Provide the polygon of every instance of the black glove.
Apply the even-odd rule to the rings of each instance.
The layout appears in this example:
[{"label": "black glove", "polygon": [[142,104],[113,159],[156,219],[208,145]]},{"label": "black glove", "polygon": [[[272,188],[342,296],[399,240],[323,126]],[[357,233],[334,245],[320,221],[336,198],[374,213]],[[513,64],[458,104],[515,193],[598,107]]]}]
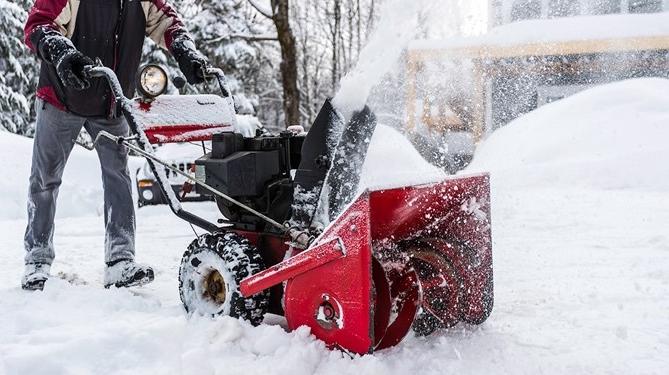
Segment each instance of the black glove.
[{"label": "black glove", "polygon": [[63,56],[56,65],[56,69],[59,77],[64,86],[78,90],[83,90],[90,87],[90,83],[88,78],[84,73],[84,67],[90,65],[94,65],[94,61],[77,50],[75,50]]},{"label": "black glove", "polygon": [[184,75],[189,84],[194,84],[204,83],[204,70],[209,65],[207,58],[200,53],[196,48],[194,42],[185,34],[179,35],[181,36],[176,37],[172,44],[171,49],[172,54],[178,62],[180,70]]},{"label": "black glove", "polygon": [[88,65],[94,65],[94,61],[77,50],[69,39],[54,31],[51,32],[47,31],[42,33],[41,40],[37,43],[40,55],[44,60],[54,65],[58,76],[62,84],[66,87],[78,90],[83,90],[91,86],[89,80],[84,73],[84,68]]}]

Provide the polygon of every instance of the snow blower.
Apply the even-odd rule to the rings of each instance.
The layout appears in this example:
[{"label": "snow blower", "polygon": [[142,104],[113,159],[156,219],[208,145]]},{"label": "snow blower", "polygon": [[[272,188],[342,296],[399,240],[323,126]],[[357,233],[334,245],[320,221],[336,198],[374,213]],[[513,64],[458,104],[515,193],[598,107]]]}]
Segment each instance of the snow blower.
[{"label": "snow blower", "polygon": [[[284,315],[290,330],[307,325],[313,334],[331,347],[362,354],[396,345],[412,330],[420,336],[460,323],[479,324],[488,318],[493,306],[492,256],[490,220],[489,177],[485,174],[451,177],[432,184],[369,190],[359,188],[360,172],[377,119],[367,106],[346,121],[327,100],[307,135],[294,129],[275,135],[237,125],[233,102],[221,70],[208,68],[205,75],[217,79],[223,95],[162,95],[168,77],[161,67],[145,66],[140,75],[142,98],[125,99],[112,70],[102,67],[90,67],[89,75],[108,79],[120,113],[127,119],[132,135],[118,138],[103,131],[95,142],[114,140],[146,158],[172,210],[178,217],[208,232],[193,240],[183,256],[179,272],[179,293],[187,313],[211,316],[227,315],[249,321],[253,325],[261,324],[266,313]],[[169,172],[185,176],[199,193],[213,196],[223,219],[213,223],[183,209],[166,176]],[[180,170],[154,156],[153,143],[211,141],[211,150],[195,162],[195,171]]]}]

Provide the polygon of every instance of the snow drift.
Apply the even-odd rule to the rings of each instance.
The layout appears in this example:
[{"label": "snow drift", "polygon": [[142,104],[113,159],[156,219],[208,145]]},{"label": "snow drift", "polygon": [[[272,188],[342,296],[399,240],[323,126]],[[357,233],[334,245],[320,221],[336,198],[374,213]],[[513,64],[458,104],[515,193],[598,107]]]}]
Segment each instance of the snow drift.
[{"label": "snow drift", "polygon": [[540,108],[516,120],[494,133],[480,146],[468,171],[492,171],[494,181],[503,181],[507,187],[584,187],[607,189],[669,190],[669,80],[656,78],[645,78],[619,82],[594,88]]},{"label": "snow drift", "polygon": [[[103,209],[102,186],[99,163],[95,152],[90,152],[75,145],[64,172],[63,182],[59,192],[57,217],[64,217],[90,215],[92,213],[101,213]],[[5,132],[0,132],[0,160],[3,160],[3,169],[4,174],[0,180],[0,220],[22,218],[26,217],[26,205],[33,143],[31,139]]]}]

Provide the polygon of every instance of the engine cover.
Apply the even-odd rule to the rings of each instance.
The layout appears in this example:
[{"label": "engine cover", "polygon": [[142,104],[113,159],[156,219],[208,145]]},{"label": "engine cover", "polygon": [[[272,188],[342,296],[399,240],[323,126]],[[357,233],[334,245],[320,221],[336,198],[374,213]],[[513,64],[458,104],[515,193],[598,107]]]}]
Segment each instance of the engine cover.
[{"label": "engine cover", "polygon": [[268,182],[281,175],[280,160],[280,154],[278,150],[269,151],[247,151],[235,152],[221,159],[214,158],[212,154],[204,156],[196,161],[196,165],[204,168],[205,182],[212,187],[229,196],[240,197],[259,196],[263,195]]}]

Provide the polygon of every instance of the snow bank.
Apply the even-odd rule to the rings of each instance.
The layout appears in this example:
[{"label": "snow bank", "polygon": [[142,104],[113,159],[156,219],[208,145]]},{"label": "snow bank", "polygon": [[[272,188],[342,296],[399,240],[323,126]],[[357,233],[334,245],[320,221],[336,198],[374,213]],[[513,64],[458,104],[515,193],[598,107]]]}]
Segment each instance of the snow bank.
[{"label": "snow bank", "polygon": [[360,186],[371,188],[394,187],[435,182],[445,177],[445,172],[427,162],[418,152],[407,138],[396,130],[388,126],[378,125],[371,142],[367,157],[364,163]]},{"label": "snow bank", "polygon": [[594,88],[557,102],[547,105],[520,118],[492,134],[480,147],[467,172],[490,170],[497,180],[502,179],[510,187],[590,187],[608,189],[622,189],[669,190],[669,80],[651,78],[623,81]]},{"label": "snow bank", "polygon": [[[75,145],[64,172],[63,180],[58,199],[57,217],[89,216],[93,213],[101,216],[103,210],[103,198],[100,168],[96,153]],[[0,132],[0,160],[3,160],[3,175],[0,179],[0,220],[26,218],[26,204],[33,143],[32,139],[5,132]],[[131,160],[131,173],[141,164],[136,160]]]}]

